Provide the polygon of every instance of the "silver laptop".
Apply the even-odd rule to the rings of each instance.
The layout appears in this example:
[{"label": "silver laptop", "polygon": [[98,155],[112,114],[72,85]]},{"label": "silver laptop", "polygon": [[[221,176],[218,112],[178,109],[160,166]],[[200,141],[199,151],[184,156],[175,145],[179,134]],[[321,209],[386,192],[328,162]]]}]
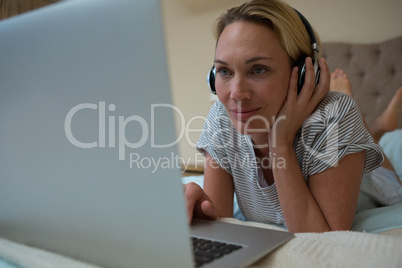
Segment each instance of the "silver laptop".
[{"label": "silver laptop", "polygon": [[187,226],[176,145],[176,139],[169,87],[159,3],[155,0],[69,0],[0,22],[0,236],[16,241],[55,252],[104,267],[190,267],[196,265],[190,235],[203,239],[217,239],[242,246],[204,266],[227,267],[249,265],[291,238],[293,234],[234,225],[223,226],[215,222],[195,221],[191,227]]}]

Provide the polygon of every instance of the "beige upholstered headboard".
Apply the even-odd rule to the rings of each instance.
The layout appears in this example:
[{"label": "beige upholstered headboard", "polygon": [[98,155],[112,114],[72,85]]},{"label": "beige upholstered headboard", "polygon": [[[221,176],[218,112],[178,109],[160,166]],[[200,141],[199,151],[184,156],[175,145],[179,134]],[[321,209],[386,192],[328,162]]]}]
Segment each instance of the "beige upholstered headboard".
[{"label": "beige upholstered headboard", "polygon": [[[335,42],[325,43],[322,46],[322,54],[326,59],[331,72],[337,68],[343,69],[348,75],[351,81],[354,97],[360,108],[360,109],[370,127],[376,117],[381,114],[398,88],[402,86],[402,36],[379,43],[373,44],[356,44]],[[398,128],[402,128],[402,120],[399,120]],[[400,118],[402,118],[402,107],[401,112]]]}]

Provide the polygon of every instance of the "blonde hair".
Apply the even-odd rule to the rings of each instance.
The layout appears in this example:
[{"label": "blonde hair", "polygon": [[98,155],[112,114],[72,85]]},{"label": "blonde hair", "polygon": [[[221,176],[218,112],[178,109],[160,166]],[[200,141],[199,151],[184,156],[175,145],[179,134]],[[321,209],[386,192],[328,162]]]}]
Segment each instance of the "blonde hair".
[{"label": "blonde hair", "polygon": [[[272,29],[278,38],[283,48],[287,53],[292,63],[294,64],[303,56],[307,56],[314,57],[310,36],[299,16],[294,9],[287,4],[279,0],[252,0],[240,6],[232,8],[220,16],[215,23],[215,35],[217,42],[224,29],[229,25],[235,22],[243,21],[262,24]],[[316,39],[320,47],[320,41],[319,37],[313,29]]]}]

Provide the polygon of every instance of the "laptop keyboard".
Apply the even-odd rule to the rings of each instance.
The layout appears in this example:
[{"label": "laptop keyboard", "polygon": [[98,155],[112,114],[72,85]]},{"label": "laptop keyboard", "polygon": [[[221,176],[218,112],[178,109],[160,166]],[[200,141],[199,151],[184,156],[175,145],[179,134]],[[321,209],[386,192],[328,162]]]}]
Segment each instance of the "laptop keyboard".
[{"label": "laptop keyboard", "polygon": [[232,253],[232,252],[242,248],[242,246],[238,245],[231,244],[205,239],[194,237],[192,237],[193,250],[195,258],[196,267],[200,267],[203,265],[213,261],[215,259],[221,258],[225,255]]}]

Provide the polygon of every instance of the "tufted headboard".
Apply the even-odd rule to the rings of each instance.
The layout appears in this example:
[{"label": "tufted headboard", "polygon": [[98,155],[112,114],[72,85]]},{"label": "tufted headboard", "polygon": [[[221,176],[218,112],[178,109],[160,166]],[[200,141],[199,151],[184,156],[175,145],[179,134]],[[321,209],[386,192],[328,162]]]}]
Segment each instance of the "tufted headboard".
[{"label": "tufted headboard", "polygon": [[[396,92],[402,85],[402,36],[379,43],[371,44],[358,44],[334,42],[323,43],[322,48],[322,56],[326,58],[328,64],[331,72],[337,68],[343,69],[348,75],[351,81],[354,98],[358,104],[362,113],[364,116],[368,125],[371,126],[375,118],[380,115]],[[398,128],[402,128],[402,107],[400,110],[400,118]]]}]

